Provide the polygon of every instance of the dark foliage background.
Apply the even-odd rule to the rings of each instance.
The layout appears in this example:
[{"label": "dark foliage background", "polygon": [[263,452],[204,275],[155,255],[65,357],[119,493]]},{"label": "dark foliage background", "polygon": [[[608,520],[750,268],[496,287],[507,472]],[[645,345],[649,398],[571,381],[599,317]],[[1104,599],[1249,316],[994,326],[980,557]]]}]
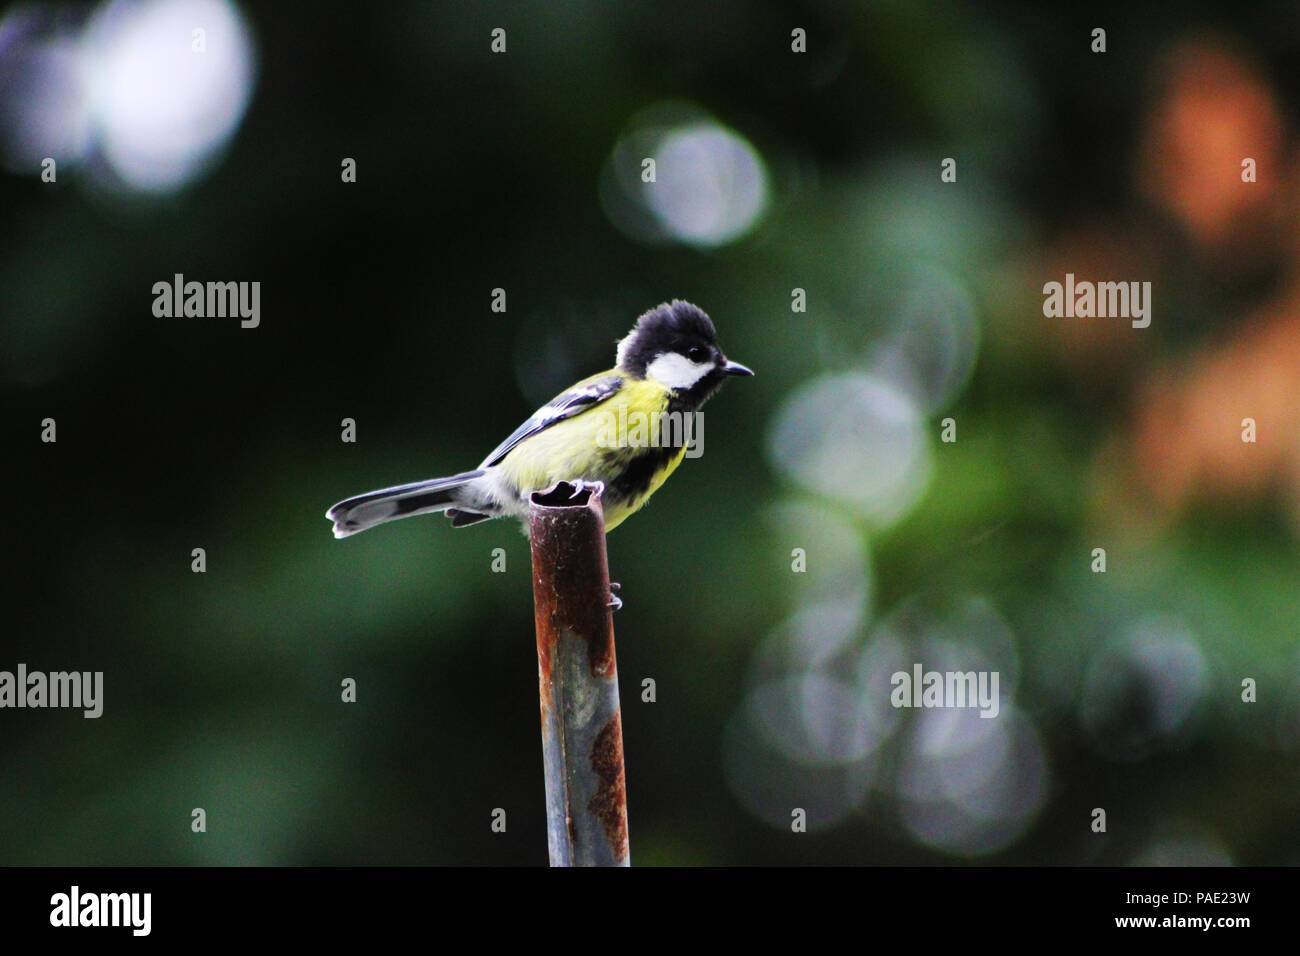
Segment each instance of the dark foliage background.
[{"label": "dark foliage background", "polygon": [[[1091,5],[1085,16],[973,3],[496,3],[248,4],[238,10],[256,55],[250,96],[226,143],[174,188],[149,190],[113,179],[112,154],[92,148],[41,183],[42,142],[19,148],[18,121],[47,109],[22,51],[83,29],[95,6],[9,6],[0,35],[0,92],[8,171],[0,179],[0,369],[6,474],[3,668],[104,670],[105,716],[26,710],[0,714],[0,861],[10,864],[544,864],[546,855],[527,541],[505,521],[453,533],[440,519],[407,521],[336,543],[322,513],[342,496],[468,468],[551,393],[612,363],[613,343],[646,307],[681,296],[711,312],[729,355],[759,370],[709,404],[705,449],[609,541],[627,607],[616,616],[634,861],[639,864],[1297,862],[1300,596],[1300,301],[1295,134],[1300,23],[1291,4]],[[999,668],[1007,697],[997,722],[890,709],[888,672],[915,662]],[[1041,286],[1065,274],[1154,282],[1153,324],[1043,318]],[[191,279],[261,281],[261,322],[154,317],[152,284],[179,272]],[[658,128],[721,131],[765,172],[756,182],[710,139],[658,168],[671,205],[651,237],[637,149]],[[733,236],[689,239],[680,224],[707,202],[741,217]],[[791,833],[790,808],[808,809],[810,833]],[[1259,443],[1239,441],[1245,416],[1258,419]],[[357,679],[358,703],[339,702],[342,678]],[[958,159],[957,183],[940,183],[942,158]],[[1240,182],[1245,156],[1258,159],[1258,183]],[[807,29],[808,53],[791,53],[792,28]],[[190,832],[192,808],[206,808],[208,833]],[[1089,52],[1095,26],[1107,28],[1108,52]],[[342,158],[357,159],[357,183],[340,182]],[[1240,702],[1245,677],[1259,681],[1258,703]],[[1107,809],[1108,833],[1090,832],[1094,807]],[[356,419],[359,441],[340,442],[342,418]],[[488,829],[495,807],[507,809],[507,834]],[[193,547],[206,548],[207,573],[190,572]],[[508,30],[504,56],[488,48],[496,26]],[[39,441],[45,417],[57,420],[57,444]],[[657,702],[640,702],[642,678],[655,678]],[[791,312],[793,288],[807,290],[808,312]]]}]

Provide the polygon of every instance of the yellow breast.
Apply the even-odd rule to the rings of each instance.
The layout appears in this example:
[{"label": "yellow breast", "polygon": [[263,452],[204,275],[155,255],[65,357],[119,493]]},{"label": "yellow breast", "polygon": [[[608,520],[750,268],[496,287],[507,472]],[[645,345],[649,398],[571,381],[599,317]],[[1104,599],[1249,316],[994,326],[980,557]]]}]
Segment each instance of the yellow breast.
[{"label": "yellow breast", "polygon": [[561,481],[600,481],[607,487],[602,497],[606,530],[612,530],[647,501],[682,461],[686,448],[650,447],[649,421],[665,412],[670,392],[657,382],[629,379],[613,397],[573,417],[558,423],[520,443],[500,464],[510,482],[525,496]]}]

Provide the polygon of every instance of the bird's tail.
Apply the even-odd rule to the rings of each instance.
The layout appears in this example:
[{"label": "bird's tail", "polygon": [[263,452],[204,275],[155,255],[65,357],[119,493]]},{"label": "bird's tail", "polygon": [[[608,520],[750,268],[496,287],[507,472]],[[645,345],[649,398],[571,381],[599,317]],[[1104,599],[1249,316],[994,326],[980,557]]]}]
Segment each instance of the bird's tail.
[{"label": "bird's tail", "polygon": [[327,511],[326,517],[334,522],[333,534],[337,538],[343,538],[391,520],[446,510],[462,503],[457,493],[467,485],[484,475],[483,471],[477,470],[449,477],[429,480],[378,490],[341,501]]}]

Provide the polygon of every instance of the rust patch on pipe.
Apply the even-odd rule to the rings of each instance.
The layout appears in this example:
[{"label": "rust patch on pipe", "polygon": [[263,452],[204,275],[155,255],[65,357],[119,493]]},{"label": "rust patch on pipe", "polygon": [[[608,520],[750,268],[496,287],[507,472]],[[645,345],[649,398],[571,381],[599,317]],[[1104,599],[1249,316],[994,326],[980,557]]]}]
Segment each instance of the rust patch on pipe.
[{"label": "rust patch on pipe", "polygon": [[626,809],[626,791],[620,714],[616,711],[599,733],[593,745],[590,757],[592,768],[599,782],[596,791],[589,802],[588,809],[602,824],[609,842],[619,860],[626,859],[628,848]]}]

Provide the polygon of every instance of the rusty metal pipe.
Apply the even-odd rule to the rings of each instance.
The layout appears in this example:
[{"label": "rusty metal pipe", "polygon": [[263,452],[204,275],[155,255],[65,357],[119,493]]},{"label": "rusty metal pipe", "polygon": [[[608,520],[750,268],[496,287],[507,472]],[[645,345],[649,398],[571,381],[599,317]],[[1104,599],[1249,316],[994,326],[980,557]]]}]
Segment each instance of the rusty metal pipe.
[{"label": "rusty metal pipe", "polygon": [[629,866],[625,779],[620,710],[607,559],[600,486],[561,484],[531,497],[530,529],[550,864],[554,866]]}]

